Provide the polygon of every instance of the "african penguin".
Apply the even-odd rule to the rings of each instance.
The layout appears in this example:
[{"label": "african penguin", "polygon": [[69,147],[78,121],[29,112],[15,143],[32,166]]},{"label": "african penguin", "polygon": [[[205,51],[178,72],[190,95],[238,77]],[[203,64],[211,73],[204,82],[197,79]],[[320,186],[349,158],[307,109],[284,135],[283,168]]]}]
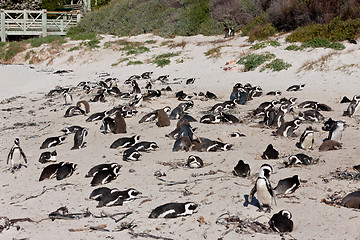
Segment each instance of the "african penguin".
[{"label": "african penguin", "polygon": [[150,79],[151,78],[151,74],[153,74],[153,72],[145,72],[141,74],[141,78],[146,79]]},{"label": "african penguin", "polygon": [[199,205],[193,202],[186,202],[184,203],[168,203],[157,207],[150,213],[149,218],[173,218],[190,215],[196,213],[198,209]]},{"label": "african penguin", "polygon": [[269,144],[261,157],[263,159],[278,159],[279,157],[279,152],[276,150],[274,148],[272,144]]},{"label": "african penguin", "polygon": [[64,136],[60,136],[56,137],[52,137],[48,138],[44,141],[40,147],[40,149],[43,149],[59,145],[63,143],[63,141],[67,138]]},{"label": "african penguin", "polygon": [[126,133],[127,132],[126,128],[126,124],[125,120],[120,111],[117,111],[115,116],[114,125],[114,134],[122,133]]},{"label": "african penguin", "polygon": [[339,142],[332,140],[328,140],[324,141],[321,145],[320,144],[319,151],[324,151],[337,150],[342,148],[341,142],[340,144]]},{"label": "african penguin", "polygon": [[138,151],[146,151],[144,152],[155,150],[157,148],[159,148],[157,144],[155,142],[151,142],[141,141],[143,142],[139,142],[133,145],[134,148]]},{"label": "african penguin", "polygon": [[83,148],[85,146],[86,142],[84,140],[88,133],[87,129],[83,128],[78,130],[77,130],[74,135],[74,144],[71,150]]},{"label": "african penguin", "polygon": [[337,121],[334,126],[330,129],[328,137],[328,140],[332,140],[336,141],[340,143],[341,142],[342,134],[343,131],[345,126],[345,122],[341,121]]},{"label": "african penguin", "polygon": [[137,196],[141,194],[142,193],[133,188],[128,189],[123,191],[115,190],[112,191],[108,194],[103,195],[99,201],[97,207],[101,207],[108,206],[106,207],[113,206],[122,206],[124,201],[128,201],[136,199]]},{"label": "african penguin", "polygon": [[271,92],[266,93],[266,95],[275,96],[281,95],[281,92],[279,91],[269,91]]},{"label": "african penguin", "polygon": [[331,118],[328,119],[328,120],[324,122],[322,129],[324,131],[330,131],[336,123],[338,121],[335,121]]},{"label": "african penguin", "polygon": [[189,136],[182,136],[178,138],[174,143],[172,150],[174,152],[181,150],[189,151],[190,147],[192,144],[191,140],[190,140]]},{"label": "african penguin", "polygon": [[61,180],[65,178],[70,177],[76,169],[77,168],[77,164],[66,162],[59,167],[56,172],[56,178],[57,180]]},{"label": "african penguin", "polygon": [[123,152],[123,161],[127,161],[131,160],[134,161],[138,161],[141,155],[134,147],[131,147],[127,149]]},{"label": "african penguin", "polygon": [[207,115],[202,116],[199,122],[201,123],[208,124],[213,124],[220,123],[221,121],[221,117],[220,113],[219,115],[206,114]]},{"label": "african penguin", "polygon": [[300,153],[299,154],[293,155],[289,157],[288,158],[288,162],[286,163],[286,167],[294,165],[310,165],[312,162],[313,158],[307,155]]},{"label": "african penguin", "polygon": [[300,84],[298,85],[293,85],[289,87],[288,87],[286,91],[298,91],[302,90],[305,86],[307,84]]},{"label": "african penguin", "polygon": [[158,112],[158,119],[157,126],[159,127],[163,127],[170,126],[170,119],[166,112],[162,109],[159,109]]},{"label": "african penguin", "polygon": [[234,175],[241,177],[245,177],[250,176],[250,168],[249,164],[244,163],[244,161],[243,160],[239,160],[236,166],[235,166],[233,171]]},{"label": "african penguin", "polygon": [[131,147],[135,145],[135,144],[139,142],[140,138],[140,136],[139,135],[135,135],[131,137],[123,137],[116,140],[109,146],[113,149],[121,147],[122,148]]},{"label": "african penguin", "polygon": [[350,208],[360,209],[360,190],[353,192],[344,197],[341,203],[341,205],[345,207]]},{"label": "african penguin", "polygon": [[355,95],[349,105],[346,111],[345,110],[343,116],[346,116],[353,117],[355,113],[358,109],[360,104],[359,105],[360,101],[360,95]]},{"label": "african penguin", "polygon": [[63,105],[70,105],[72,102],[73,101],[72,96],[68,91],[64,91],[62,94],[64,98],[65,104]]},{"label": "african penguin", "polygon": [[88,113],[90,112],[90,106],[88,102],[84,100],[80,101],[78,101],[76,105],[76,107],[77,107],[87,114]]},{"label": "african penguin", "polygon": [[103,119],[106,115],[106,111],[101,112],[95,113],[89,116],[85,121],[87,122],[98,121]]},{"label": "african penguin", "polygon": [[95,186],[108,183],[115,179],[116,179],[119,174],[121,166],[116,166],[109,169],[104,169],[99,171],[94,175],[92,180],[91,182],[91,186]]},{"label": "african penguin", "polygon": [[82,127],[75,125],[74,126],[70,126],[62,129],[61,131],[65,134],[67,135],[70,134],[74,133],[80,129],[82,129]]},{"label": "african penguin", "polygon": [[248,202],[252,202],[255,193],[257,193],[257,198],[259,202],[259,209],[261,212],[265,206],[267,208],[266,212],[270,212],[271,210],[271,205],[273,198],[275,202],[275,198],[273,190],[271,186],[269,178],[273,171],[272,167],[271,166],[267,164],[263,164],[260,168],[258,177],[255,184],[250,193],[248,198]]},{"label": "african penguin", "polygon": [[203,160],[199,157],[194,155],[190,155],[188,158],[185,166],[191,168],[199,168],[203,167]]},{"label": "african penguin", "polygon": [[286,122],[280,126],[277,130],[278,131],[273,132],[274,136],[275,135],[286,137],[290,137],[294,135],[294,131],[297,130],[300,125],[301,121],[300,119],[295,119],[295,120],[288,122]]},{"label": "african penguin", "polygon": [[93,190],[90,195],[89,198],[90,199],[98,201],[100,201],[101,198],[106,195],[111,193],[113,191],[118,191],[118,189],[116,188],[111,189],[106,187],[100,187],[98,188]]},{"label": "african penguin", "polygon": [[298,189],[300,185],[300,181],[298,177],[298,175],[293,175],[295,176],[291,177],[280,180],[279,181],[277,185],[273,190],[276,195],[281,194],[289,194],[293,193]]},{"label": "african penguin", "polygon": [[293,230],[293,223],[291,219],[292,218],[292,214],[288,211],[286,210],[282,210],[272,216],[269,222],[270,227],[275,231],[278,232],[292,232]]},{"label": "african penguin", "polygon": [[39,158],[39,162],[41,163],[56,162],[57,153],[55,149],[54,151],[50,152],[49,151],[41,153],[40,157]]},{"label": "african penguin", "polygon": [[120,169],[123,166],[117,163],[106,163],[104,164],[100,164],[95,166],[91,168],[85,176],[86,178],[89,177],[94,177],[99,171],[104,170],[110,170],[115,168],[116,167]]},{"label": "african penguin", "polygon": [[25,154],[20,146],[20,143],[19,138],[15,138],[14,143],[14,144],[10,150],[10,151],[7,157],[7,164],[9,164],[9,159],[10,161],[12,170],[17,169],[21,167],[21,159],[23,159],[26,164],[27,162],[27,158]]},{"label": "african penguin", "polygon": [[306,129],[303,133],[300,138],[299,144],[300,148],[307,150],[307,149],[311,149],[313,148],[314,140],[314,132],[311,126],[310,126],[306,128]]},{"label": "african penguin", "polygon": [[229,136],[230,137],[246,137],[246,135],[239,132],[232,132],[234,133],[230,133]]},{"label": "african penguin", "polygon": [[58,162],[60,163],[51,164],[45,167],[42,172],[39,178],[39,181],[44,181],[42,180],[53,178],[55,177],[58,170],[61,166],[65,164],[65,162]]},{"label": "african penguin", "polygon": [[76,106],[70,106],[66,111],[64,115],[64,117],[71,117],[75,115],[81,114],[85,115],[85,112],[80,108]]}]

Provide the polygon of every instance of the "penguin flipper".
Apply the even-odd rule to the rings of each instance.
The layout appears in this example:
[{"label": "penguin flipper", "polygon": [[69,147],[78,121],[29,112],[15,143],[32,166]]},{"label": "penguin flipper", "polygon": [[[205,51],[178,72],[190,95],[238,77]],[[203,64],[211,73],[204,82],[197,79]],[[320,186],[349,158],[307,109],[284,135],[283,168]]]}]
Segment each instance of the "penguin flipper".
[{"label": "penguin flipper", "polygon": [[21,156],[24,158],[25,163],[27,163],[27,158],[25,154],[22,149],[23,148],[19,148]]},{"label": "penguin flipper", "polygon": [[7,157],[7,165],[9,162],[10,158],[12,158],[13,152],[13,148],[12,148],[9,153]]},{"label": "penguin flipper", "polygon": [[256,193],[257,189],[256,188],[256,183],[255,185],[252,189],[250,193],[248,198],[248,202],[251,203],[255,193]]}]

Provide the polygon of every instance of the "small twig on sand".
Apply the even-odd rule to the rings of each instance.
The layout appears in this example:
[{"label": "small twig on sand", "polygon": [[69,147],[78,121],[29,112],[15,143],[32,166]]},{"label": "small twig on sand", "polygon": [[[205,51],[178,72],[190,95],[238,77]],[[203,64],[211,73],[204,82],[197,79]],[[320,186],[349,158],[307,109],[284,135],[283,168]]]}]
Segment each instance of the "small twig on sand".
[{"label": "small twig on sand", "polygon": [[168,238],[159,236],[152,235],[147,233],[137,233],[129,232],[129,234],[133,236],[135,238],[141,237],[146,238],[160,239],[165,240],[173,240],[172,238]]},{"label": "small twig on sand", "polygon": [[[102,211],[100,216],[97,216],[93,214],[91,215],[95,218],[110,218],[114,220],[116,222],[118,222],[122,220],[132,214],[133,212],[118,213],[114,214],[108,214],[104,212],[103,213]],[[115,217],[120,215],[124,215],[121,218],[117,219]]]}]

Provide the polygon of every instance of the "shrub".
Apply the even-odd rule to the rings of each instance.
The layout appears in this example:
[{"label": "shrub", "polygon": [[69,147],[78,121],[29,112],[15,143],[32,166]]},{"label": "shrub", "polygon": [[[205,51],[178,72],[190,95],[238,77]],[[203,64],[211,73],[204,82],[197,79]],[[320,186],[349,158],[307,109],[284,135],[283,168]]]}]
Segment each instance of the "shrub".
[{"label": "shrub", "polygon": [[273,54],[268,53],[266,54],[258,55],[254,54],[250,54],[244,57],[240,58],[237,62],[237,64],[243,64],[245,67],[245,71],[252,71],[256,69],[259,66],[267,61],[268,61],[275,57],[275,55]]},{"label": "shrub", "polygon": [[281,59],[276,58],[276,59],[269,63],[264,66],[261,70],[262,71],[264,71],[266,69],[271,69],[273,71],[277,71],[286,70],[292,66],[291,64],[285,62]]},{"label": "shrub", "polygon": [[25,40],[25,42],[30,43],[31,46],[34,47],[39,47],[43,44],[49,43],[56,42],[59,44],[63,44],[67,42],[66,41],[65,38],[61,36],[51,35],[49,36],[37,38],[32,38],[28,40]]},{"label": "shrub", "polygon": [[285,50],[292,51],[296,51],[301,50],[301,47],[300,47],[296,45],[290,45],[286,47]]},{"label": "shrub", "polygon": [[337,50],[341,50],[345,49],[345,46],[341,43],[334,42],[330,42],[329,40],[321,38],[317,38],[305,43],[303,43],[300,47],[301,49],[306,48],[331,48]]},{"label": "shrub", "polygon": [[101,47],[98,45],[100,42],[100,41],[96,39],[92,39],[92,40],[86,42],[86,45],[89,46],[90,49],[99,48]]},{"label": "shrub", "polygon": [[157,59],[153,62],[159,67],[163,67],[170,64],[171,61],[168,59]]},{"label": "shrub", "polygon": [[220,51],[222,47],[223,46],[220,46],[213,48],[204,53],[204,55],[208,57],[209,58],[216,58],[220,57],[221,53]]},{"label": "shrub", "polygon": [[248,35],[249,37],[249,41],[252,42],[256,40],[260,40],[258,41],[264,40],[272,36],[276,33],[276,29],[269,23],[264,25],[255,27]]},{"label": "shrub", "polygon": [[257,43],[250,47],[250,49],[259,50],[257,49],[267,48],[265,47],[269,46],[275,47],[280,46],[280,43],[276,41],[269,41],[265,42],[261,42]]},{"label": "shrub", "polygon": [[69,52],[74,51],[80,50],[80,47],[78,46],[74,46],[76,47],[73,47],[68,50]]},{"label": "shrub", "polygon": [[25,49],[23,45],[19,42],[10,42],[6,49],[5,54],[4,52],[3,58],[6,62],[10,60],[19,53],[24,51]]}]

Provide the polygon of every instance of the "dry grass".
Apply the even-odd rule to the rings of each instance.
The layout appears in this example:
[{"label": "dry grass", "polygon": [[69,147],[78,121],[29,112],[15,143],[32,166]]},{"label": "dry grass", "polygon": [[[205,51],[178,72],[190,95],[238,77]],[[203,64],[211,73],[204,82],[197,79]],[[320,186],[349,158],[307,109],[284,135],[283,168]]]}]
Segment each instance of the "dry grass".
[{"label": "dry grass", "polygon": [[209,58],[219,58],[221,55],[221,51],[220,51],[223,46],[218,46],[216,47],[211,49],[204,53],[206,57],[207,56]]},{"label": "dry grass", "polygon": [[175,42],[168,45],[170,49],[171,47],[171,49],[174,48],[181,47],[183,50],[187,43],[185,40],[181,40],[183,41],[179,43],[175,43]]},{"label": "dry grass", "polygon": [[300,73],[302,70],[307,71],[317,70],[318,71],[329,71],[330,69],[329,62],[331,61],[333,56],[339,55],[339,52],[335,51],[333,51],[323,56],[322,56],[318,59],[306,61],[298,70],[297,73]]},{"label": "dry grass", "polygon": [[360,68],[359,64],[347,64],[340,66],[334,70],[339,71],[341,71],[348,75],[350,75],[355,72],[355,68],[360,69]]}]

